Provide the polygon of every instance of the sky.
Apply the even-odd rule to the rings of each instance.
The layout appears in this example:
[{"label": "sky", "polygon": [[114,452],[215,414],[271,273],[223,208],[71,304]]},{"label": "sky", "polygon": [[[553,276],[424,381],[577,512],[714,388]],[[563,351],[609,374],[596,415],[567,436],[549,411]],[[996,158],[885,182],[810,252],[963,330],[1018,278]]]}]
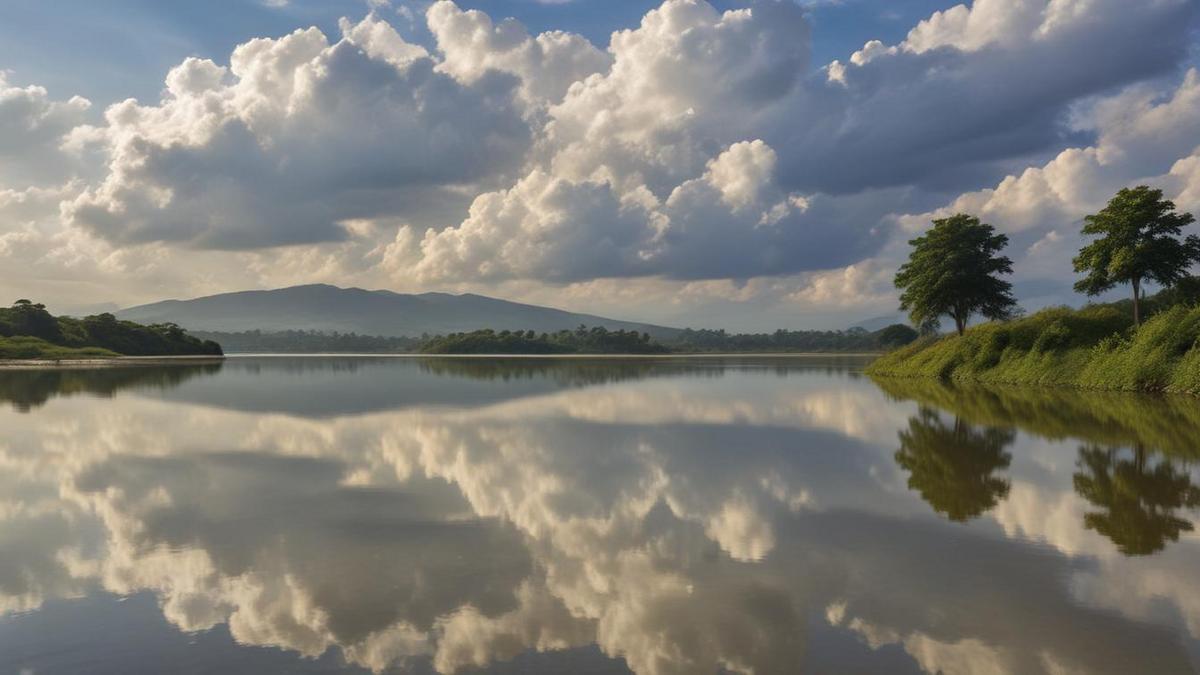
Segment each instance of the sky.
[{"label": "sky", "polygon": [[11,0],[0,6],[0,299],[30,297],[61,311],[79,312],[245,289],[321,283],[412,292],[469,292],[660,324],[747,330],[845,327],[863,319],[899,314],[892,278],[912,239],[946,214],[971,212],[1009,236],[1017,298],[1025,309],[1086,302],[1071,290],[1081,220],[1126,185],[1157,186],[1183,210],[1200,213],[1200,94],[1198,0],[979,0],[961,5],[946,1],[608,0],[233,0],[222,2]]}]

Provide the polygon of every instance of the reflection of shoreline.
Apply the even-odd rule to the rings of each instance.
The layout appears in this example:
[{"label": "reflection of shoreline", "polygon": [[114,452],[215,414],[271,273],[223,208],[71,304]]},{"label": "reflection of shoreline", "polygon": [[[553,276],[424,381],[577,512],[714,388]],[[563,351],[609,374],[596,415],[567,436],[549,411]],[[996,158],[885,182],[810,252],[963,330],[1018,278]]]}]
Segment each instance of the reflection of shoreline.
[{"label": "reflection of shoreline", "polygon": [[203,356],[153,356],[149,357],[127,356],[113,358],[81,359],[0,359],[0,372],[8,370],[33,370],[52,369],[75,370],[111,368],[127,368],[197,364],[218,364],[224,362],[225,357],[221,356],[201,355]]},{"label": "reflection of shoreline", "polygon": [[[981,527],[948,527],[903,491],[883,445],[851,437],[838,429],[880,423],[892,440],[912,406],[890,404],[870,384],[808,368],[785,380],[768,367],[749,377],[646,380],[621,386],[570,389],[433,376],[409,362],[390,367],[330,359],[325,368],[358,363],[360,371],[281,377],[296,361],[226,363],[219,377],[203,378],[153,402],[136,397],[51,406],[24,417],[0,410],[8,521],[0,521],[0,605],[39,621],[38,607],[50,598],[154,594],[145,606],[172,631],[229,635],[231,644],[278,649],[314,661],[326,653],[376,671],[473,672],[526,655],[581,649],[640,674],[842,672],[826,665],[865,661],[863,672],[1042,672],[1030,655],[1074,672],[1188,672],[1176,625],[1097,605],[1072,583],[1094,565]],[[970,429],[965,421],[919,419],[907,452],[919,487],[949,514],[972,515],[1003,495],[1009,484],[1007,433]],[[181,407],[172,398],[207,390],[229,402],[290,393],[332,409],[355,392],[395,392],[407,383],[426,401],[443,385],[458,400],[471,391],[544,392],[502,405],[457,405],[322,420]],[[142,656],[122,642],[109,652],[54,624],[28,650],[37,668],[66,647],[115,673],[136,669]],[[1157,569],[1143,567],[1123,567],[1121,579],[1151,579]],[[205,670],[229,669],[230,656],[209,652]],[[0,670],[19,662],[0,640]],[[982,502],[958,483],[986,488]],[[584,672],[585,668],[547,667],[539,672]],[[824,422],[863,415],[866,422]],[[1042,501],[1063,495],[1047,486]]]},{"label": "reflection of shoreline", "polygon": [[9,402],[18,412],[28,412],[45,404],[53,398],[85,394],[111,397],[121,390],[150,387],[162,390],[173,388],[194,377],[204,375],[216,375],[224,365],[221,359],[192,360],[182,359],[165,362],[156,358],[110,366],[78,368],[74,367],[24,368],[0,371],[0,402]]},{"label": "reflection of shoreline", "polygon": [[1107,446],[1140,446],[1181,457],[1200,458],[1200,402],[1190,397],[1129,393],[952,383],[932,380],[872,378],[882,391],[898,400],[910,400],[960,416],[972,423],[992,427],[1014,427],[1047,440],[1075,440]]}]

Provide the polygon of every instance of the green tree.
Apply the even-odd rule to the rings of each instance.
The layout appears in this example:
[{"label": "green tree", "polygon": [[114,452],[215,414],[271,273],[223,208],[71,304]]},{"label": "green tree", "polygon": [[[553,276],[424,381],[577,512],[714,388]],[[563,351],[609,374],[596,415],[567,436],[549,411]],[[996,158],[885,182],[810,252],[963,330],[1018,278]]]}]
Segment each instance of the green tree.
[{"label": "green tree", "polygon": [[936,511],[955,521],[964,522],[987,511],[1009,492],[1009,482],[992,474],[1009,466],[1012,456],[1004,450],[1015,440],[1015,431],[1001,428],[976,428],[956,416],[952,426],[945,423],[932,408],[922,407],[918,416],[910,418],[908,429],[899,433],[900,448],[894,455],[896,462],[910,473],[908,487],[919,492],[924,500]]},{"label": "green tree", "polygon": [[1077,493],[1102,510],[1085,514],[1085,526],[1107,536],[1126,555],[1147,555],[1163,549],[1167,540],[1177,541],[1181,532],[1193,530],[1192,523],[1175,515],[1178,509],[1200,507],[1200,489],[1192,485],[1189,473],[1178,469],[1166,458],[1150,467],[1145,447],[1139,444],[1134,447],[1132,457],[1123,457],[1119,449],[1081,446],[1077,465],[1081,470],[1074,475],[1074,486]]},{"label": "green tree", "polygon": [[880,345],[889,349],[904,346],[914,341],[919,337],[919,333],[914,329],[904,324],[892,324],[881,330],[878,334],[878,340]]},{"label": "green tree", "polygon": [[1174,203],[1163,199],[1162,190],[1139,186],[1120,190],[1100,213],[1086,216],[1082,233],[1100,237],[1083,247],[1073,261],[1075,272],[1086,274],[1075,286],[1076,291],[1095,296],[1125,282],[1132,286],[1134,325],[1141,323],[1140,306],[1143,295],[1143,282],[1152,281],[1169,288],[1186,277],[1188,269],[1194,262],[1200,261],[1200,239],[1192,234],[1180,240],[1181,229],[1195,221],[1190,213],[1176,213]]},{"label": "green tree", "polygon": [[1012,274],[1012,264],[1009,258],[998,255],[1008,243],[1007,235],[996,234],[992,226],[981,223],[978,218],[961,213],[948,218],[933,220],[933,227],[922,236],[908,242],[913,247],[908,262],[901,267],[895,278],[895,286],[901,290],[901,309],[908,312],[914,325],[925,328],[934,325],[943,314],[954,318],[957,334],[962,335],[970,317],[977,312],[990,319],[1005,319],[1012,316],[1017,305],[1011,294],[1011,284],[999,278],[1000,274]]}]

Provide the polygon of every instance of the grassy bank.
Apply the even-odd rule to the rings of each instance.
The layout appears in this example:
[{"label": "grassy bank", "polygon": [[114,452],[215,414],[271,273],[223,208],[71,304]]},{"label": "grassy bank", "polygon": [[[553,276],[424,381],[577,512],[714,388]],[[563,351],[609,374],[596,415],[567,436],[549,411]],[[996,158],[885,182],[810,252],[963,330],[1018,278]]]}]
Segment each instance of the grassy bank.
[{"label": "grassy bank", "polygon": [[35,337],[23,336],[4,337],[0,336],[0,360],[61,360],[111,358],[119,356],[116,352],[106,349],[95,347],[72,348],[54,344]]},{"label": "grassy bank", "polygon": [[1161,310],[1136,330],[1121,306],[1096,305],[1081,309],[1053,308],[1009,322],[993,322],[968,329],[965,334],[922,340],[882,356],[867,369],[870,375],[887,378],[933,378],[963,382],[1074,387],[1099,390],[1165,392],[1200,394],[1200,306],[1177,306]]}]

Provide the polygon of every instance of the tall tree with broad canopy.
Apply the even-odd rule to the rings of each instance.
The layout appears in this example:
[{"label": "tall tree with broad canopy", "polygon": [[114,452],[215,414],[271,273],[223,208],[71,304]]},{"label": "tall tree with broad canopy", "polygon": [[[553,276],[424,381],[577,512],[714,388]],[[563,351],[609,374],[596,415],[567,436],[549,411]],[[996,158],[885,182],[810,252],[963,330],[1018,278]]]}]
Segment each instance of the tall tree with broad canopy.
[{"label": "tall tree with broad canopy", "polygon": [[1141,319],[1140,303],[1144,294],[1142,287],[1144,282],[1152,281],[1164,287],[1170,287],[1187,277],[1189,267],[1200,260],[1200,238],[1194,235],[1180,238],[1182,228],[1194,222],[1194,217],[1188,213],[1176,213],[1174,202],[1163,199],[1163,191],[1144,186],[1124,188],[1099,213],[1087,216],[1082,233],[1100,237],[1081,249],[1078,256],[1073,260],[1075,271],[1087,275],[1075,284],[1075,290],[1093,297],[1125,282],[1132,286],[1134,323],[1139,326]]},{"label": "tall tree with broad canopy", "polygon": [[958,334],[962,335],[971,316],[977,313],[994,320],[1010,318],[1016,312],[1016,303],[1011,294],[1011,284],[998,276],[1012,273],[1012,263],[1009,258],[998,255],[1009,243],[1006,235],[996,234],[993,227],[970,215],[961,213],[948,218],[933,220],[933,227],[922,236],[908,242],[913,247],[908,261],[899,270],[895,278],[895,286],[901,290],[901,309],[908,312],[914,325],[925,327],[936,325],[942,315],[953,317]]}]

